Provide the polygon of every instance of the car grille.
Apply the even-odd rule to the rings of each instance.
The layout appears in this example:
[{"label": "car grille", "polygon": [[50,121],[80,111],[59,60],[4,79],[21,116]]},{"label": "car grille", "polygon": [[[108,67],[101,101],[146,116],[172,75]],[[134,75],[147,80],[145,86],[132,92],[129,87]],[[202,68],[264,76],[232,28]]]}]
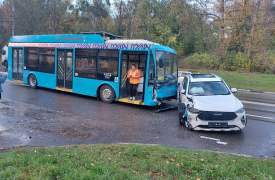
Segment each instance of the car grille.
[{"label": "car grille", "polygon": [[219,128],[215,127],[210,127],[207,125],[201,125],[197,126],[197,127],[205,129],[232,129],[238,127],[234,125],[229,125],[226,127],[217,127]]},{"label": "car grille", "polygon": [[202,111],[198,116],[199,119],[205,121],[224,121],[233,120],[238,116],[233,112],[214,112]]}]

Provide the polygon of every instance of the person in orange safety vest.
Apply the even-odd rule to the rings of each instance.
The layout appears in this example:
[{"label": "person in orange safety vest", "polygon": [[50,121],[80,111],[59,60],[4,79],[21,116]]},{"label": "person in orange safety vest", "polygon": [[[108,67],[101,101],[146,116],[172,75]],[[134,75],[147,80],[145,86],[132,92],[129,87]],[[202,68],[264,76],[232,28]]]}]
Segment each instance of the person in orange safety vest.
[{"label": "person in orange safety vest", "polygon": [[129,79],[130,85],[130,96],[129,100],[135,100],[136,93],[138,85],[140,81],[140,72],[137,68],[136,70],[136,65],[134,64],[132,64],[132,66],[130,70],[128,71],[127,78]]}]

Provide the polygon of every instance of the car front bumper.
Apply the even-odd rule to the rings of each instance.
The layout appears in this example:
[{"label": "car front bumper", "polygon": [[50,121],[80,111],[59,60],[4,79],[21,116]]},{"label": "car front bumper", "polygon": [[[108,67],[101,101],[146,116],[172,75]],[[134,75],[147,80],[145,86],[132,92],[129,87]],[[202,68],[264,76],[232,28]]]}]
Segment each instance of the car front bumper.
[{"label": "car front bumper", "polygon": [[[187,120],[190,125],[192,126],[193,130],[196,130],[201,131],[199,130],[206,131],[238,131],[242,129],[246,126],[247,120],[245,113],[245,112],[236,114],[237,116],[235,119],[231,120],[223,120],[221,121],[217,120],[213,121],[213,120],[210,121],[206,120],[202,120],[198,118],[198,114],[195,114],[188,112]],[[243,117],[243,122],[242,120]]]}]

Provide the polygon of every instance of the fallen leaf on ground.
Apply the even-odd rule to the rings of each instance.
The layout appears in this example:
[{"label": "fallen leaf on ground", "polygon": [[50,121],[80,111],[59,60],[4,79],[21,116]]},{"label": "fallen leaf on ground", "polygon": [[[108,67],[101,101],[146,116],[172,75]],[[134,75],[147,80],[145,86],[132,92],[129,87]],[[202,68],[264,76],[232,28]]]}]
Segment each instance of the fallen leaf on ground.
[{"label": "fallen leaf on ground", "polygon": [[175,158],[171,158],[170,160],[171,162],[175,162]]},{"label": "fallen leaf on ground", "polygon": [[190,170],[186,170],[185,173],[187,174],[191,174],[193,172]]},{"label": "fallen leaf on ground", "polygon": [[155,175],[158,175],[159,174],[158,171],[153,171],[151,172]]}]

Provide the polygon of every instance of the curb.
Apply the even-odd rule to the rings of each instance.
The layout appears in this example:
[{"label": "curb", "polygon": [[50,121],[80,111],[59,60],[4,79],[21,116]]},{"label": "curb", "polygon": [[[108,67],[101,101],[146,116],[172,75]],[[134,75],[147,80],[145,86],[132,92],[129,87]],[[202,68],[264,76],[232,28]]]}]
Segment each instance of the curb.
[{"label": "curb", "polygon": [[268,94],[270,94],[275,95],[275,92],[269,92],[263,91],[251,90],[241,89],[237,89],[240,91],[248,92],[255,93]]}]

